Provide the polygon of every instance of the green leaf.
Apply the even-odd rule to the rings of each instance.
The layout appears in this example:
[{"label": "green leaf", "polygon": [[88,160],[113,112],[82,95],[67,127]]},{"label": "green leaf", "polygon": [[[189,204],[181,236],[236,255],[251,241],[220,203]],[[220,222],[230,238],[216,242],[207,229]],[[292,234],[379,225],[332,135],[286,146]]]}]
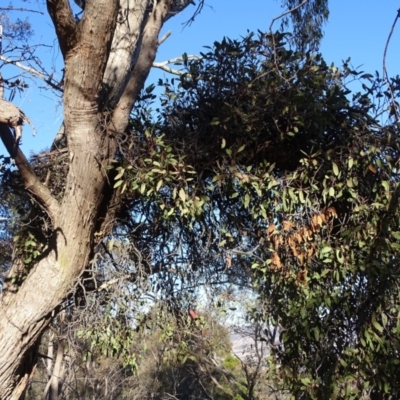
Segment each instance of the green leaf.
[{"label": "green leaf", "polygon": [[381,333],[383,332],[383,328],[376,320],[372,322],[372,323],[375,328],[376,329]]},{"label": "green leaf", "polygon": [[115,177],[114,180],[118,180],[119,179],[124,175],[125,171],[124,167],[123,169],[122,167],[120,171]]},{"label": "green leaf", "polygon": [[339,174],[339,170],[338,165],[334,162],[332,162],[333,172],[335,176],[338,176]]},{"label": "green leaf", "polygon": [[388,193],[389,190],[389,181],[382,181],[381,183],[384,188]]},{"label": "green leaf", "polygon": [[323,247],[320,251],[321,256],[323,254],[324,254],[332,252],[332,248],[330,246],[327,246]]},{"label": "green leaf", "polygon": [[340,249],[337,249],[336,252],[336,257],[340,264],[343,264],[344,262],[344,255],[343,257],[342,253]]},{"label": "green leaf", "polygon": [[381,315],[383,327],[386,327],[388,320],[387,315],[384,313],[381,314]]},{"label": "green leaf", "polygon": [[241,145],[237,151],[237,153],[239,153],[243,151],[245,149],[246,145],[244,143],[242,146]]},{"label": "green leaf", "polygon": [[125,182],[122,180],[117,181],[114,185],[113,188],[117,188],[123,184],[121,183]]},{"label": "green leaf", "polygon": [[245,208],[248,208],[250,203],[250,196],[247,192],[244,199],[244,204]]}]

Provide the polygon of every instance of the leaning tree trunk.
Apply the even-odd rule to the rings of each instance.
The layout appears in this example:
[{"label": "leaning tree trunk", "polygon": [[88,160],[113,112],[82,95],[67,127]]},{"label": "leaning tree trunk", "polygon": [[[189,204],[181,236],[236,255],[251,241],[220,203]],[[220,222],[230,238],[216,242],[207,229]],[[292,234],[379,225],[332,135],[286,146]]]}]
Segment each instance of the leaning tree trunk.
[{"label": "leaning tree trunk", "polygon": [[191,1],[179,0],[121,0],[119,6],[117,1],[103,0],[87,0],[83,16],[79,22],[74,18],[68,0],[47,0],[48,11],[53,21],[65,63],[64,100],[64,123],[68,146],[70,164],[62,200],[57,202],[48,189],[37,177],[20,150],[15,151],[15,141],[8,126],[0,123],[0,135],[7,148],[11,153],[24,181],[26,188],[41,205],[50,217],[53,229],[47,247],[22,284],[17,287],[12,283],[12,275],[20,268],[16,259],[4,286],[0,306],[0,399],[18,399],[23,395],[36,362],[36,349],[40,339],[57,309],[73,289],[81,273],[88,265],[94,249],[94,237],[100,237],[109,231],[110,215],[108,211],[111,201],[114,208],[118,200],[109,185],[105,168],[115,155],[118,135],[125,131],[134,102],[146,79],[154,59],[158,45],[158,36],[163,23],[168,17],[184,8]]}]

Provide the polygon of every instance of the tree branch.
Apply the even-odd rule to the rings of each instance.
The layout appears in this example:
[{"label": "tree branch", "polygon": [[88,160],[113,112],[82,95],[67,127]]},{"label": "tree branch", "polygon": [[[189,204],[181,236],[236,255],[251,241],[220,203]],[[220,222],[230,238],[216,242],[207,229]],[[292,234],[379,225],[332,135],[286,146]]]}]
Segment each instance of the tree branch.
[{"label": "tree branch", "polygon": [[3,11],[15,11],[28,12],[37,13],[42,15],[44,14],[43,12],[31,9],[23,8],[16,8],[12,6],[8,6],[10,7],[0,7],[0,10]]},{"label": "tree branch", "polygon": [[45,81],[48,79],[44,74],[40,72],[33,68],[23,65],[21,62],[15,61],[9,58],[0,55],[0,60],[6,63],[7,64],[11,64],[31,74],[40,78]]},{"label": "tree branch", "polygon": [[[277,20],[282,18],[287,15],[292,13],[307,3],[310,0],[303,0],[301,3],[291,9],[287,10],[276,17],[272,19],[271,23],[269,27],[270,34],[272,39],[272,43],[274,52],[274,61],[276,68],[276,69],[280,74],[279,70],[279,67],[277,61],[277,56],[276,47],[275,36],[273,32],[272,33],[272,28],[274,24]],[[257,78],[259,78],[264,75],[266,73],[262,74]]]},{"label": "tree branch", "polygon": [[114,33],[111,50],[104,75],[103,84],[109,89],[107,103],[108,108],[113,108],[118,102],[128,82],[132,70],[137,60],[138,54],[138,50],[141,34],[150,14],[148,7],[148,0],[137,0],[133,6],[131,0],[120,0],[120,6],[118,22]]},{"label": "tree branch", "polygon": [[62,89],[58,84],[54,82],[51,75],[47,76],[41,72],[40,72],[33,68],[25,65],[18,61],[15,61],[4,56],[0,55],[0,60],[7,64],[11,64],[29,73],[34,76],[38,77],[48,84],[54,89],[59,90],[57,91],[62,91]]},{"label": "tree branch", "polygon": [[65,60],[65,58],[67,53],[76,45],[77,41],[77,23],[74,18],[73,13],[68,0],[47,0],[47,8],[50,16],[53,22],[59,42],[61,51]]},{"label": "tree branch", "polygon": [[47,187],[41,183],[39,179],[36,175],[30,164],[23,153],[19,148],[10,129],[3,124],[0,124],[0,137],[11,157],[13,157],[23,179],[25,188],[42,204],[49,215],[54,225],[56,225],[56,221],[59,210],[59,205],[56,199],[52,195]]},{"label": "tree branch", "polygon": [[395,100],[395,97],[392,84],[391,85],[387,70],[386,61],[387,53],[390,41],[395,28],[396,24],[400,17],[400,9],[398,9],[397,12],[395,19],[393,23],[388,37],[386,43],[384,51],[383,60],[383,76],[388,86],[390,92],[391,98],[392,111],[394,116],[395,116],[396,122],[398,122],[400,118],[399,111],[399,107]]},{"label": "tree branch", "polygon": [[163,42],[167,40],[168,38],[172,33],[172,31],[167,31],[163,36],[161,39],[159,39],[158,45],[160,46]]},{"label": "tree branch", "polygon": [[294,7],[290,9],[285,11],[271,20],[271,23],[269,27],[269,30],[272,36],[273,33],[272,30],[273,25],[277,20],[282,18],[287,15],[292,13],[304,5],[309,1],[307,0],[303,0],[301,3]]},{"label": "tree branch", "polygon": [[84,109],[91,110],[89,114],[94,116],[98,109],[101,97],[104,87],[103,82],[103,78],[114,32],[116,27],[118,12],[118,1],[101,0],[86,0],[84,15],[79,23],[78,31],[79,35],[74,51],[70,52],[68,57],[65,62],[65,74],[64,107],[66,133],[70,133],[71,121],[75,126],[79,126],[83,121],[71,120],[69,118],[71,110],[80,110]]},{"label": "tree branch", "polygon": [[158,39],[159,33],[166,18],[169,12],[169,0],[161,0],[157,3],[154,3],[154,8],[148,19],[143,31],[138,58],[127,85],[114,111],[112,122],[112,129],[119,132],[124,130],[135,101],[140,92],[154,62],[159,43]]},{"label": "tree branch", "polygon": [[[168,67],[168,64],[176,64],[180,62],[184,62],[182,57],[178,57],[160,62],[153,62],[152,68],[158,68],[172,74],[180,76],[181,75],[188,74],[185,71],[171,68],[172,67]],[[191,55],[187,56],[188,61],[189,60],[195,60],[200,59],[200,57],[195,55]]]}]

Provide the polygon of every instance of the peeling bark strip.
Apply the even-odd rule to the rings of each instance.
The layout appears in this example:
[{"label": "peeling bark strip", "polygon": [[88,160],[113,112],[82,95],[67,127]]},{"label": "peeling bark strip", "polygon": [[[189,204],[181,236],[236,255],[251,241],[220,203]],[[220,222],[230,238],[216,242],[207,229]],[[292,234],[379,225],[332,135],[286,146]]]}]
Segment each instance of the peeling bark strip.
[{"label": "peeling bark strip", "polygon": [[24,122],[28,123],[33,127],[32,123],[23,112],[23,111],[11,103],[0,98],[0,123],[7,125],[13,129],[15,135],[15,139],[18,144],[22,136],[22,126]]},{"label": "peeling bark strip", "polygon": [[[17,289],[11,284],[12,274],[20,260],[15,260],[2,294],[0,308],[0,400],[19,399],[25,391],[36,362],[36,349],[42,334],[52,319],[51,315],[69,294],[93,253],[95,231],[103,232],[101,224],[107,225],[111,216],[106,210],[118,208],[118,196],[108,184],[104,168],[115,155],[116,147],[114,136],[126,129],[129,116],[137,96],[144,84],[155,57],[158,45],[159,32],[165,20],[185,8],[192,0],[123,0],[119,2],[107,0],[87,0],[81,21],[76,21],[68,0],[47,0],[47,8],[53,22],[65,64],[64,117],[65,131],[69,146],[70,166],[66,181],[64,197],[59,203],[37,177],[20,149],[16,150],[15,159],[26,188],[49,214],[54,230],[46,251],[33,267],[25,281]],[[9,152],[15,142],[8,127],[0,122],[0,135]],[[105,127],[103,112],[106,108],[109,117],[110,125]]]}]

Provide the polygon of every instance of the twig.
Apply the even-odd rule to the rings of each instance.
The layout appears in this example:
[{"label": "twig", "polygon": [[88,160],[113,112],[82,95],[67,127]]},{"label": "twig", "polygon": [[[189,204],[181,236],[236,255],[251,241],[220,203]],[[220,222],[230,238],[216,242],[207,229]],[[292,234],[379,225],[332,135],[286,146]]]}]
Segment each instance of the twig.
[{"label": "twig", "polygon": [[153,66],[154,68],[158,68],[162,70],[171,74],[180,76],[186,74],[183,71],[171,68],[165,65],[160,64],[158,63],[154,63]]},{"label": "twig", "polygon": [[384,79],[387,84],[388,85],[391,96],[391,100],[396,121],[397,123],[399,120],[398,106],[395,100],[392,86],[390,83],[387,71],[386,62],[387,52],[388,48],[395,26],[397,22],[400,17],[400,9],[397,9],[397,14],[393,23],[385,45],[383,60],[383,73]]},{"label": "twig", "polygon": [[34,196],[44,208],[49,215],[54,225],[56,225],[57,217],[59,213],[59,203],[53,196],[47,187],[40,181],[35,172],[16,142],[11,130],[5,124],[0,124],[0,138],[2,141],[11,157],[15,159],[15,163],[21,174],[24,184],[24,185],[28,192]]},{"label": "twig", "polygon": [[62,89],[60,86],[53,82],[52,77],[52,75],[48,76],[31,67],[29,67],[25,65],[18,61],[15,61],[4,56],[0,55],[0,60],[8,64],[11,64],[33,75],[38,77],[48,84],[54,89],[59,90],[57,91],[62,91]]},{"label": "twig", "polygon": [[[199,15],[202,10],[204,6],[205,0],[201,0],[198,5],[194,13],[191,17],[184,25],[186,28],[186,26],[190,26],[194,21],[197,15]],[[196,5],[194,1],[191,1],[190,4],[195,5]]]},{"label": "twig", "polygon": [[[284,78],[280,73],[276,55],[276,47],[275,36],[272,31],[273,24],[279,19],[295,11],[302,6],[308,2],[308,0],[304,0],[304,1],[295,7],[286,11],[274,18],[273,18],[269,27],[270,34],[272,41],[273,54],[274,58],[274,63],[277,71],[281,77],[283,79],[288,82],[289,80]],[[255,78],[254,80],[260,79],[270,72],[271,71],[266,71]]]},{"label": "twig", "polygon": [[172,33],[172,31],[169,31],[165,33],[161,39],[159,39],[158,45],[160,46],[167,38],[168,40],[169,35],[170,37]]},{"label": "twig", "polygon": [[292,13],[304,5],[309,1],[307,0],[303,0],[300,4],[295,7],[291,9],[287,10],[276,17],[272,19],[269,29],[272,40],[273,47],[274,61],[277,71],[279,71],[279,67],[277,63],[276,52],[276,48],[275,37],[272,31],[273,24],[279,19],[280,19],[285,16]]},{"label": "twig", "polygon": [[[183,62],[183,57],[177,57],[172,59],[160,62],[153,62],[153,67],[161,69],[167,72],[172,74],[181,76],[182,75],[187,74],[187,73],[181,70],[176,69],[169,67],[168,68],[168,64],[175,64],[181,62]],[[191,55],[187,56],[188,61],[189,60],[197,60],[201,58],[201,57],[194,55]]]},{"label": "twig", "polygon": [[36,10],[29,9],[23,8],[15,8],[10,6],[8,7],[0,7],[0,10],[3,11],[17,11],[28,12],[37,13],[43,15],[44,15],[44,13],[40,11]]},{"label": "twig", "polygon": [[281,14],[276,17],[272,19],[269,29],[271,34],[272,34],[272,27],[275,22],[285,16],[295,11],[301,7],[308,2],[308,0],[304,0],[304,1],[295,7],[291,9],[287,10]]},{"label": "twig", "polygon": [[39,77],[43,80],[45,80],[47,79],[45,75],[38,71],[33,68],[26,66],[23,64],[19,62],[0,55],[0,60],[3,61],[8,64],[12,64],[27,72],[31,74]]}]

